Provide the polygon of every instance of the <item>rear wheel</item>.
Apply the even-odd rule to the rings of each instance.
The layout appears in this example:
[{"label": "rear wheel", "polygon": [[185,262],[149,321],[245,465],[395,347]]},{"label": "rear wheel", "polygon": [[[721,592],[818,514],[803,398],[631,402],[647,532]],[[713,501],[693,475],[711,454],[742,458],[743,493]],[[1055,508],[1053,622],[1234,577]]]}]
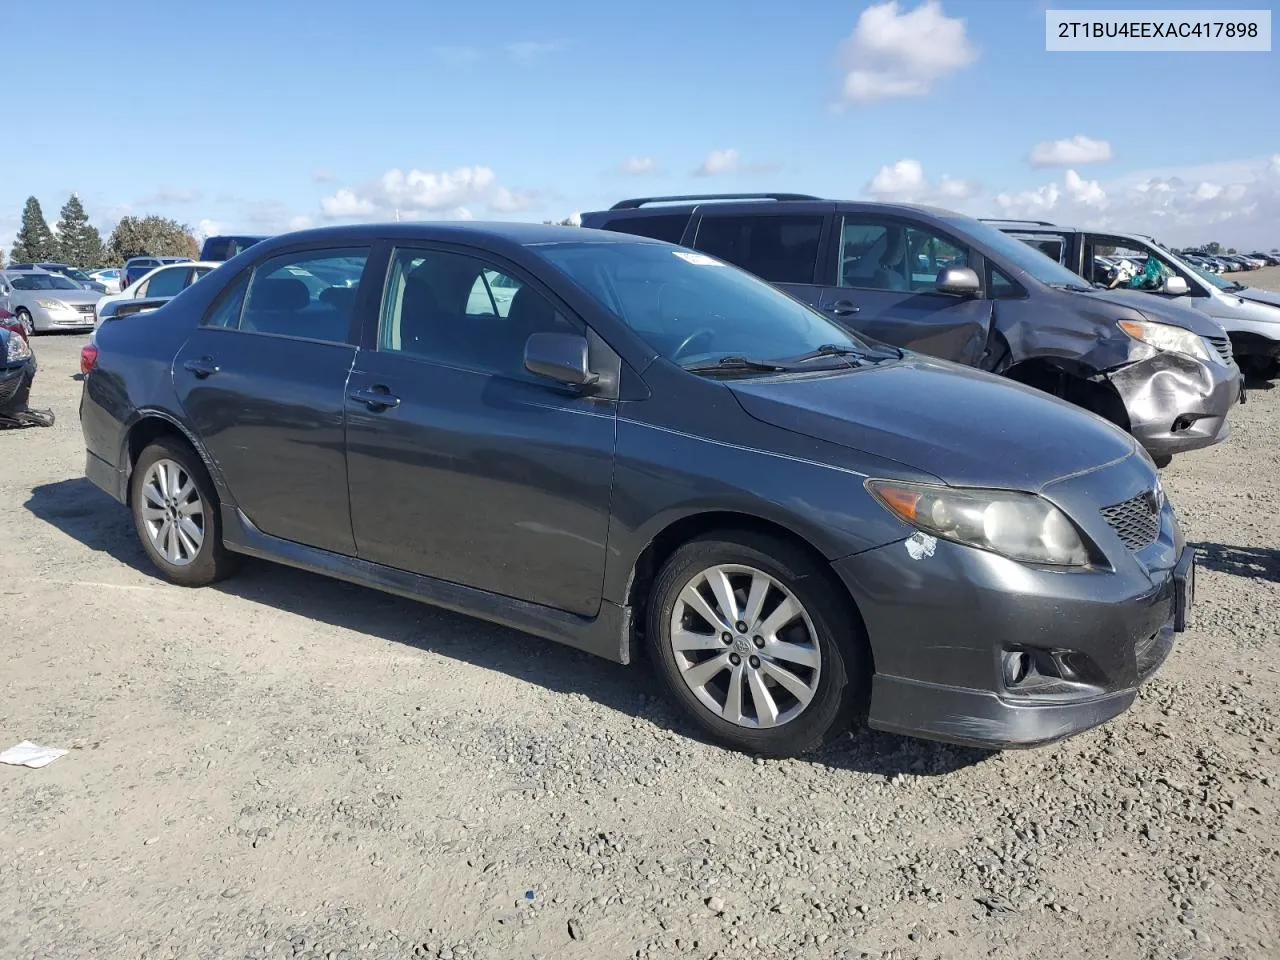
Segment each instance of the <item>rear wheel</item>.
[{"label": "rear wheel", "polygon": [[855,712],[865,670],[862,632],[824,569],[801,550],[781,540],[744,533],[737,535],[715,535],[691,541],[675,551],[656,578],[648,606],[646,629],[649,651],[667,691],[712,738],[737,750],[777,757],[798,755],[819,746],[827,738],[846,729]]},{"label": "rear wheel", "polygon": [[130,481],[130,505],[139,538],[145,551],[164,577],[174,583],[186,586],[203,586],[224,578],[234,571],[239,558],[222,546],[219,503],[213,483],[198,456],[186,444],[164,437],[146,447],[137,459]]}]

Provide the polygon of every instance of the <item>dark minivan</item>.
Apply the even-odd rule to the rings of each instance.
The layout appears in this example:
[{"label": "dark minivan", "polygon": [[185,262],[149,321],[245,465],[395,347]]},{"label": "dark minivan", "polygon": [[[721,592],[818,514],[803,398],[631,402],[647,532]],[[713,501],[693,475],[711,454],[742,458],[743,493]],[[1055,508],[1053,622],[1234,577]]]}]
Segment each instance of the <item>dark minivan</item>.
[{"label": "dark minivan", "polygon": [[983,222],[946,210],[925,206],[823,200],[799,194],[723,195],[641,198],[619,202],[610,210],[582,214],[582,225],[676,242],[743,267],[821,311],[850,332],[1000,374],[1057,395],[1106,418],[1134,435],[1162,467],[1173,454],[1212,445],[1228,436],[1228,412],[1241,396],[1240,375],[1222,326],[1196,312],[1150,296],[1137,298],[1095,289],[1066,268]]},{"label": "dark minivan", "polygon": [[80,402],[88,477],[130,509],[143,550],[166,579],[194,587],[230,575],[240,554],[262,557],[472,614],[628,664],[644,650],[668,693],[711,737],[768,756],[805,752],[865,714],[875,728],[987,747],[1028,746],[1069,735],[1122,713],[1170,651],[1193,599],[1194,561],[1149,456],[1124,431],[1047,394],[980,371],[866,341],[749,273],[698,251],[623,234],[528,224],[396,224],[331,227],[278,236],[254,246],[150,313],[102,322]]},{"label": "dark minivan", "polygon": [[257,243],[267,238],[263,236],[229,235],[208,237],[203,243],[199,259],[206,262],[215,261],[219,262],[228,260]]}]

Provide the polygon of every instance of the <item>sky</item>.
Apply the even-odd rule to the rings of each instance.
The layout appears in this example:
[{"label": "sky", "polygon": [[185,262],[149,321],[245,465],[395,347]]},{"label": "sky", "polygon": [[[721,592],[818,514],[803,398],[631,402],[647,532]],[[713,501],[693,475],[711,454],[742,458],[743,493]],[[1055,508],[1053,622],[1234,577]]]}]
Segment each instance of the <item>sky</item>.
[{"label": "sky", "polygon": [[38,197],[51,224],[70,192],[77,192],[104,236],[123,214],[172,216],[202,235],[224,232],[270,233],[329,223],[391,219],[557,219],[631,196],[793,190],[834,198],[925,201],[980,216],[1025,217],[1152,234],[1174,246],[1210,242],[1247,249],[1280,247],[1280,53],[1053,53],[1044,51],[1046,8],[1203,8],[1273,4],[1124,0],[902,0],[874,3],[845,0],[655,0],[629,5],[569,0],[488,0],[482,5],[390,0],[367,6],[343,0],[224,0],[202,13],[165,0],[63,0],[53,19],[37,4],[17,4],[3,14],[7,50],[85,49],[85,58],[33,59],[7,91],[6,149],[0,156],[0,243],[8,251],[27,195]]}]

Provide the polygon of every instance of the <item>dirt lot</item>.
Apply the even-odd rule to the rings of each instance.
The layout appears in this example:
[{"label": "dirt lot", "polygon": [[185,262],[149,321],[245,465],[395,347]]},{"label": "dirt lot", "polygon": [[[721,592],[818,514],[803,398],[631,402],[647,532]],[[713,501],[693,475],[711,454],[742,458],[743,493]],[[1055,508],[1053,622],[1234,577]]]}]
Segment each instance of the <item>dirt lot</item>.
[{"label": "dirt lot", "polygon": [[[762,762],[704,745],[665,707],[647,670],[616,667],[554,645],[384,595],[258,562],[219,588],[191,591],[157,582],[135,541],[127,513],[83,480],[76,366],[81,337],[38,338],[41,369],[33,402],[57,412],[56,427],[0,434],[0,609],[6,625],[0,681],[0,749],[26,738],[72,751],[43,770],[0,766],[0,957],[395,958],[834,957],[1276,958],[1280,952],[1280,517],[1280,390],[1253,389],[1225,446],[1176,459],[1164,475],[1202,564],[1196,623],[1129,715],[1051,749],[990,755],[860,731],[815,760]],[[1280,268],[1247,277],[1280,288]]]}]

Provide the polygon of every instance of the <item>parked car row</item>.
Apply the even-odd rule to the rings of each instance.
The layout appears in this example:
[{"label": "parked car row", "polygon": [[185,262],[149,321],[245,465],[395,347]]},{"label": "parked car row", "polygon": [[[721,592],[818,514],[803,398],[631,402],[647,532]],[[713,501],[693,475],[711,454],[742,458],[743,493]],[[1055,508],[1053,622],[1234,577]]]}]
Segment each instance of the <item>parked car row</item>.
[{"label": "parked car row", "polygon": [[629,664],[646,653],[670,697],[715,740],[762,755],[801,754],[865,716],[875,728],[984,747],[1033,746],[1083,730],[1124,712],[1186,627],[1194,599],[1195,563],[1145,445],[1159,457],[1222,440],[1240,382],[1224,332],[1203,314],[1140,292],[1102,291],[998,228],[944,211],[782,196],[772,200],[635,199],[583,218],[608,230],[513,224],[386,224],[328,227],[261,240],[149,312],[103,320],[85,354],[81,418],[89,479],[129,508],[143,549],[166,579],[197,587],[233,574],[239,555],[259,556],[459,610]]}]

